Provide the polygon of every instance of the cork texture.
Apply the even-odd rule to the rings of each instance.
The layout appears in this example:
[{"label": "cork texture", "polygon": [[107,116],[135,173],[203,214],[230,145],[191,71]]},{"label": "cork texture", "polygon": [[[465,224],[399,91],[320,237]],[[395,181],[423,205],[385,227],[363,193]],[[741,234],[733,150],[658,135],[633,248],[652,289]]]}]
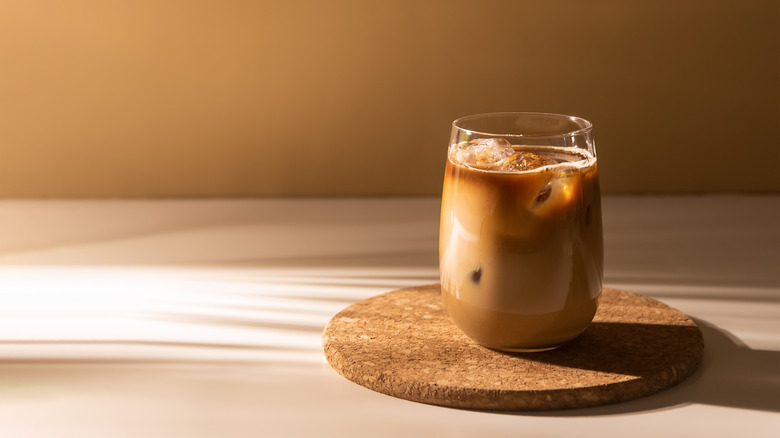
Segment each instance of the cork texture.
[{"label": "cork texture", "polygon": [[588,407],[629,400],[653,393],[680,382],[695,370],[703,355],[703,341],[701,332],[694,322],[683,313],[655,300],[629,292],[604,287],[595,320],[582,335],[556,350],[532,353],[504,353],[482,347],[464,335],[450,320],[443,306],[439,283],[396,290],[355,303],[334,316],[323,333],[322,344],[328,362],[342,376],[372,390],[406,400],[458,408],[486,410],[546,410]]}]

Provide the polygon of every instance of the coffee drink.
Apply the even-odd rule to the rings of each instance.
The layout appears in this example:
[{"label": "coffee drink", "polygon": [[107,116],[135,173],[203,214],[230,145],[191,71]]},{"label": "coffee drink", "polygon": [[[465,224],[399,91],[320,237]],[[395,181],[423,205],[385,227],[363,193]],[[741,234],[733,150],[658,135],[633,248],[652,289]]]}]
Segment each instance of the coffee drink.
[{"label": "coffee drink", "polygon": [[602,285],[603,252],[600,195],[596,157],[585,148],[515,143],[514,139],[491,137],[457,142],[450,146],[445,170],[440,229],[440,269],[443,300],[450,317],[463,332],[484,346],[506,351],[536,351],[554,348],[576,337],[586,329],[595,314]]}]

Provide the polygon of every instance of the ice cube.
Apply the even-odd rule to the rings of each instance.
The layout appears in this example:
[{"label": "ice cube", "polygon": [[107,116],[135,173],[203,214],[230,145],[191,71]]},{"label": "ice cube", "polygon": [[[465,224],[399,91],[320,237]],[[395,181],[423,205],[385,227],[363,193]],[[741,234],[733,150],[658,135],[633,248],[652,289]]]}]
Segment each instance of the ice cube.
[{"label": "ice cube", "polygon": [[465,165],[485,169],[490,169],[498,166],[515,152],[511,145],[507,140],[500,138],[486,138],[482,139],[476,139],[466,142],[458,143],[454,148],[454,158]]},{"label": "ice cube", "polygon": [[559,161],[549,157],[528,152],[519,152],[505,159],[500,165],[500,170],[515,171],[521,171],[532,170],[544,166],[558,164]]},{"label": "ice cube", "polygon": [[470,277],[472,282],[477,285],[481,282],[480,281],[482,274],[482,268],[480,267],[472,271]]},{"label": "ice cube", "polygon": [[552,191],[552,183],[548,183],[540,190],[536,198],[535,199],[535,204],[540,204],[547,200],[550,196]]}]

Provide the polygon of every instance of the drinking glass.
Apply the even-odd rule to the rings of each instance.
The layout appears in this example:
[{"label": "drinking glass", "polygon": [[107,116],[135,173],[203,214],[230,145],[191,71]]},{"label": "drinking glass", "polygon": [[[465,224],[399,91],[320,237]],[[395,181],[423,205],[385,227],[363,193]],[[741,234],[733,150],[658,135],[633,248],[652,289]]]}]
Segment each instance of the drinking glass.
[{"label": "drinking glass", "polygon": [[595,315],[602,286],[603,250],[601,206],[596,154],[591,123],[579,117],[542,113],[493,113],[464,117],[454,121],[447,156],[442,198],[439,246],[442,299],[452,320],[468,336],[483,346],[502,351],[527,352],[553,349],[575,338],[585,330]]}]

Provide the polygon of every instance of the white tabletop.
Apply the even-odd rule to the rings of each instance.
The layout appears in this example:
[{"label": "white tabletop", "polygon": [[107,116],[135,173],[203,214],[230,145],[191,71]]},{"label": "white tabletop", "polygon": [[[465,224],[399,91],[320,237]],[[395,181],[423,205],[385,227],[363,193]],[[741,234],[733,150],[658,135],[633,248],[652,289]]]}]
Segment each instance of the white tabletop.
[{"label": "white tabletop", "polygon": [[326,363],[320,345],[320,333],[334,313],[360,299],[407,286],[437,282],[438,199],[95,201],[0,201],[0,437],[173,437],[327,436],[350,437],[445,436],[643,437],[670,436],[776,436],[780,426],[780,196],[736,196],[605,197],[605,285],[649,295],[685,312],[696,320],[705,335],[705,355],[701,368],[682,384],[642,399],[597,408],[541,413],[492,413],[450,409],[405,401],[370,391],[339,376]]}]

